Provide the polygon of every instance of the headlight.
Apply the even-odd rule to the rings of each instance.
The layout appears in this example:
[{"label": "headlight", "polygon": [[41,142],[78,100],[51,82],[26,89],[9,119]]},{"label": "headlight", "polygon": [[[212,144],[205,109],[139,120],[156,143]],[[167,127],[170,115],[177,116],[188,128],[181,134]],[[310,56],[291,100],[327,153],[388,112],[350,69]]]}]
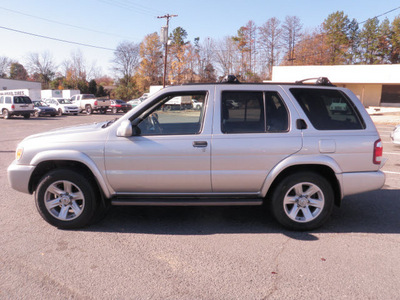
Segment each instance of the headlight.
[{"label": "headlight", "polygon": [[23,153],[23,149],[22,147],[18,147],[16,151],[16,155],[15,158],[17,161],[20,160],[21,156],[22,158]]}]

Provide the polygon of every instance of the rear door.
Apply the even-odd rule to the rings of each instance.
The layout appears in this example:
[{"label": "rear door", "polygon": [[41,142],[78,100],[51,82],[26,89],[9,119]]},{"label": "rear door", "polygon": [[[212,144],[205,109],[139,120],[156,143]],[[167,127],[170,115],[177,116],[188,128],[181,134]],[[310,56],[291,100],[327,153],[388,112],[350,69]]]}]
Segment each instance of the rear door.
[{"label": "rear door", "polygon": [[230,86],[226,85],[221,85],[216,88],[212,146],[211,154],[212,190],[217,193],[259,193],[267,175],[274,166],[286,157],[300,150],[302,146],[301,130],[295,129],[296,113],[286,95],[279,86],[245,85]]}]

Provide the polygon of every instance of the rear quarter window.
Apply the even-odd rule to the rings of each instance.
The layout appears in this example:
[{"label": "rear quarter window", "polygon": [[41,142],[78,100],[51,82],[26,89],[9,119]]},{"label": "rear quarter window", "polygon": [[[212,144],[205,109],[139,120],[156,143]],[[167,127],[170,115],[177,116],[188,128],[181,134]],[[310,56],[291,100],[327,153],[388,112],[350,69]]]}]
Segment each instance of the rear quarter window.
[{"label": "rear quarter window", "polygon": [[339,90],[331,89],[298,88],[297,88],[291,88],[290,91],[301,107],[316,130],[358,130],[365,129],[365,124],[359,112],[353,103],[346,94]]}]

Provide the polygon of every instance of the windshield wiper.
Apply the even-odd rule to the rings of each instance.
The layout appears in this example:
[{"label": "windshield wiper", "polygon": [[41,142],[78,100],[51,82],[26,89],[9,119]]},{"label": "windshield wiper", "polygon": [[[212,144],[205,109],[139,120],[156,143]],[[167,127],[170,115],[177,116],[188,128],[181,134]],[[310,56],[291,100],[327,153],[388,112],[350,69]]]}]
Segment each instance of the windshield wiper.
[{"label": "windshield wiper", "polygon": [[106,123],[102,125],[102,128],[105,128],[109,126],[117,120],[120,118],[116,118],[112,120],[111,120]]}]

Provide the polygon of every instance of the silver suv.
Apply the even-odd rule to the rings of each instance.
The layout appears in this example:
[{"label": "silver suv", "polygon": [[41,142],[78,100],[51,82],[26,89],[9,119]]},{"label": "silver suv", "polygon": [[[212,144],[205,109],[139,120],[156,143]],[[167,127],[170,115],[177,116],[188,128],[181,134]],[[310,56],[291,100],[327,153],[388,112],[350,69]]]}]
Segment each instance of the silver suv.
[{"label": "silver suv", "polygon": [[[17,191],[34,194],[38,211],[47,222],[60,228],[76,228],[88,225],[104,213],[110,205],[254,205],[269,204],[276,220],[287,228],[295,230],[312,230],[326,222],[335,204],[340,205],[343,196],[379,189],[384,185],[385,175],[380,171],[382,156],[382,143],[373,122],[356,96],[349,89],[333,87],[326,79],[317,84],[239,84],[236,80],[232,83],[171,86],[157,92],[118,120],[62,129],[27,137],[18,146],[15,159],[8,169],[8,177],[12,187]],[[166,103],[177,97],[187,97],[202,104],[199,109],[163,109]],[[334,103],[341,103],[341,109],[332,109]]]}]

